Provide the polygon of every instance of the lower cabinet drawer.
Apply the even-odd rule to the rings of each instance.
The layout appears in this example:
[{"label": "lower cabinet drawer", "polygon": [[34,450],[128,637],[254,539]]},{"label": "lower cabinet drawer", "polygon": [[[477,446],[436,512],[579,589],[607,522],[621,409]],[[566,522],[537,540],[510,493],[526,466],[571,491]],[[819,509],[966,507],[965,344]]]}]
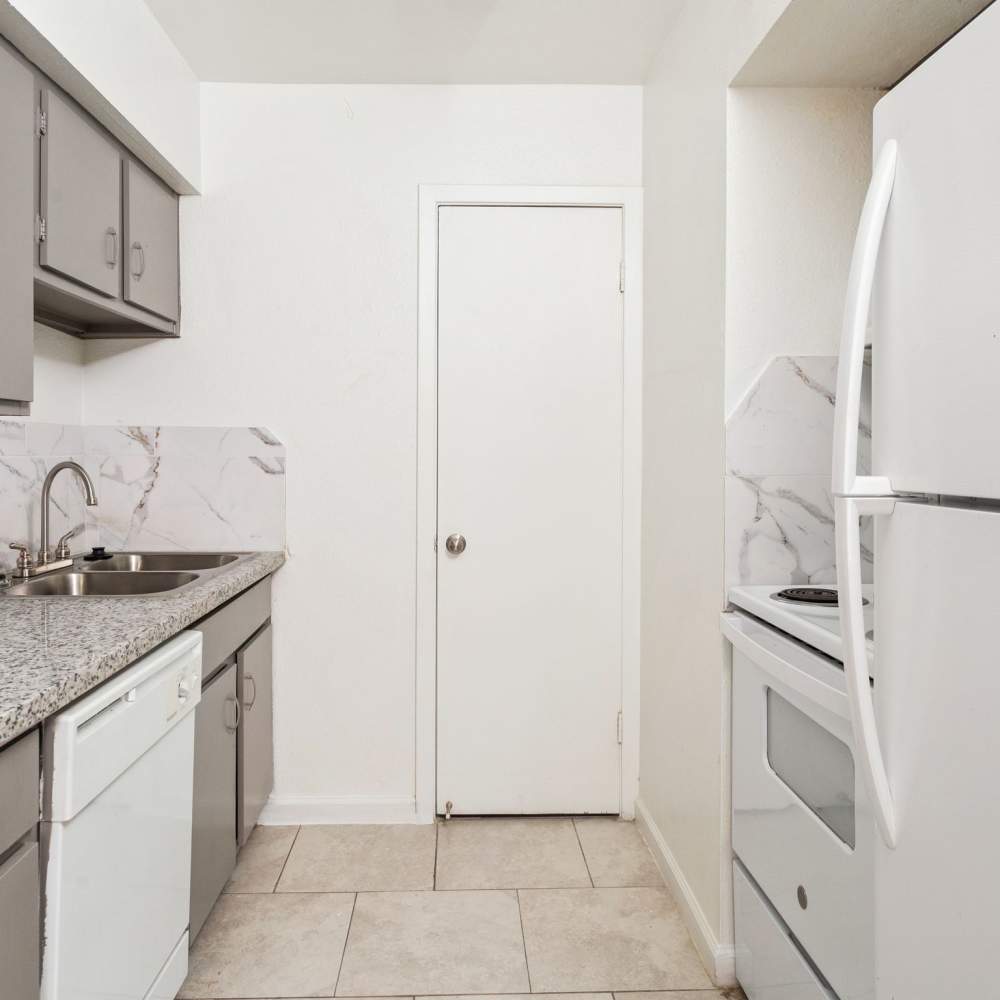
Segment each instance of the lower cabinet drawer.
[{"label": "lower cabinet drawer", "polygon": [[735,943],[737,978],[749,1000],[838,1000],[813,970],[791,936],[787,928],[738,862],[734,862]]},{"label": "lower cabinet drawer", "polygon": [[267,622],[271,613],[271,582],[268,576],[190,628],[203,634],[203,677],[209,678],[220,664],[227,660],[252,636]]},{"label": "lower cabinet drawer", "polygon": [[12,844],[18,841],[37,824],[39,817],[39,735],[36,729],[0,750],[0,855]]},{"label": "lower cabinet drawer", "polygon": [[36,842],[23,843],[0,867],[0,992],[5,1000],[38,1000],[40,988],[39,864],[38,846]]}]

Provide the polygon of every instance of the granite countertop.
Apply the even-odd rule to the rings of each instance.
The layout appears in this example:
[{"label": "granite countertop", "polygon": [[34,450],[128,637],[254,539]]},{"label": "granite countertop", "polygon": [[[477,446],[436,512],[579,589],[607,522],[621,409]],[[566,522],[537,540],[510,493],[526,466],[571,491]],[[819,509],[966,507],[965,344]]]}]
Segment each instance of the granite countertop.
[{"label": "granite countertop", "polygon": [[177,594],[119,597],[22,597],[0,596],[0,745],[17,737],[117,673],[144,654],[282,566],[285,557],[282,552],[262,552],[206,576]]}]

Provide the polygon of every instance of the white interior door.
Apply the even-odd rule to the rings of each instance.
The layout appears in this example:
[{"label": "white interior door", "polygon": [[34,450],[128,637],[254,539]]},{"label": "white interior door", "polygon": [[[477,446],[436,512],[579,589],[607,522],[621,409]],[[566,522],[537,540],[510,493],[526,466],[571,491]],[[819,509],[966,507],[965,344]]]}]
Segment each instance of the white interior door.
[{"label": "white interior door", "polygon": [[[623,372],[623,312],[618,273],[622,256],[622,211],[617,208],[562,207],[448,206],[439,209],[438,446],[438,712],[437,805],[459,814],[618,813],[620,805],[620,757],[616,722],[621,703]],[[459,555],[446,550],[450,535],[463,535],[467,546]]]},{"label": "white interior door", "polygon": [[1000,91],[1000,6],[987,9],[879,102],[874,115],[876,154],[886,140],[898,142],[898,158],[876,278],[872,318],[873,366],[873,475],[887,477],[895,491],[1000,498],[1000,463],[993,460],[1000,417],[1000,296],[1000,130],[997,125],[996,96]]},{"label": "white interior door", "polygon": [[1000,511],[899,502],[891,516],[876,519],[875,698],[879,734],[896,815],[897,846],[891,850],[879,839],[875,859],[877,1000],[937,1000],[942,997],[974,996],[982,987],[983,969],[1000,947],[996,902],[1000,889],[997,845],[1000,817],[998,786],[1000,682],[997,646],[997,568],[1000,563]]}]

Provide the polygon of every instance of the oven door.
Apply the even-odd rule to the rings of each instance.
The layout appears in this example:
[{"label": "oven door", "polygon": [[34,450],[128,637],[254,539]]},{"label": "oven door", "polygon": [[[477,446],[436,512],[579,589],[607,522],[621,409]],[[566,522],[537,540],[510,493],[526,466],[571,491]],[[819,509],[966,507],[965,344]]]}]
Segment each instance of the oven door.
[{"label": "oven door", "polygon": [[874,826],[861,775],[855,767],[848,708],[841,666],[750,617],[727,613],[722,630],[733,644],[733,749],[732,778],[734,851],[841,1000],[865,1000],[874,996],[873,871]]}]

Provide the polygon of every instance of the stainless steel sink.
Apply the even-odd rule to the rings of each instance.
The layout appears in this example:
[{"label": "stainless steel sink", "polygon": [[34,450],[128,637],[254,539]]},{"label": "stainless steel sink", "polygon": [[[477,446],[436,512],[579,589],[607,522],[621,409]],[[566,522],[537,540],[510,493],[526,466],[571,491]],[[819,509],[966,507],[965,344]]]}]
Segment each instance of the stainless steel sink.
[{"label": "stainless steel sink", "polygon": [[155,594],[171,591],[198,580],[198,575],[190,572],[128,572],[114,571],[98,573],[67,571],[39,577],[12,586],[5,592],[10,597],[55,596],[130,596]]},{"label": "stainless steel sink", "polygon": [[104,559],[79,563],[79,569],[85,572],[106,572],[191,571],[217,569],[235,562],[241,556],[230,553],[187,553],[151,552],[153,553],[119,553]]}]

